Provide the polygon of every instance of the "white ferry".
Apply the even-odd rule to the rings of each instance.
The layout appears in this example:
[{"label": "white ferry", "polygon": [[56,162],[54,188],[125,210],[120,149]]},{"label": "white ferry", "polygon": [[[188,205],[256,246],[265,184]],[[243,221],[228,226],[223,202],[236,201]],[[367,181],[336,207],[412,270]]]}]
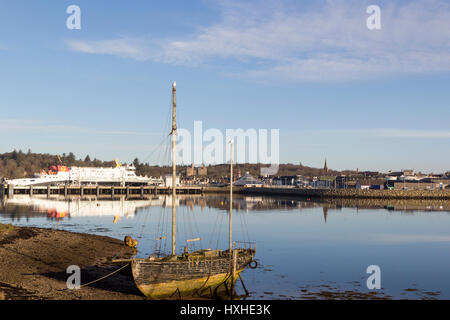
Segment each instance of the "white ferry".
[{"label": "white ferry", "polygon": [[28,178],[7,180],[6,183],[16,186],[60,185],[71,184],[90,185],[119,185],[123,186],[130,185],[164,185],[163,179],[158,179],[145,176],[137,176],[135,170],[137,169],[132,165],[121,166],[118,162],[116,168],[94,167],[69,167],[61,165],[50,166],[48,172],[43,170],[39,173],[36,173],[33,178]]}]

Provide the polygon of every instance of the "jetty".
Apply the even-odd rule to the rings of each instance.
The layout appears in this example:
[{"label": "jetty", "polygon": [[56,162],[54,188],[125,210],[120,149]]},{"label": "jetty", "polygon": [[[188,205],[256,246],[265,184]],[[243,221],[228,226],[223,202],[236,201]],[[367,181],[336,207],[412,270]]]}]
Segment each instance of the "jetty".
[{"label": "jetty", "polygon": [[[49,196],[54,195],[62,195],[66,196],[73,195],[78,195],[82,196],[87,195],[91,195],[99,197],[104,196],[109,196],[113,198],[116,196],[125,196],[128,198],[144,197],[149,195],[170,194],[172,189],[170,187],[156,186],[96,186],[82,185],[44,186],[17,186],[5,184],[0,184],[0,197],[6,196],[11,198],[15,195],[45,195]],[[198,194],[202,193],[202,187],[193,186],[177,187],[177,194]]]},{"label": "jetty", "polygon": [[[450,200],[450,189],[434,190],[379,190],[316,188],[276,187],[272,186],[250,187],[233,187],[235,194],[266,196],[284,196],[302,198],[363,199],[401,199]],[[164,194],[170,195],[173,189],[169,186],[132,186],[72,185],[50,186],[17,186],[5,184],[0,184],[0,198],[5,197],[11,198],[15,195],[43,195],[52,196],[56,195],[69,196],[87,196],[108,197],[112,198],[119,197],[125,197],[131,199],[135,199]],[[230,189],[229,186],[218,187],[212,186],[180,186],[175,189],[177,194],[223,194],[228,194]]]},{"label": "jetty", "polygon": [[450,189],[436,190],[390,190],[352,189],[314,188],[279,187],[248,187],[241,190],[241,194],[254,195],[279,196],[284,196],[308,198],[356,199],[418,199],[441,200],[450,200]]}]

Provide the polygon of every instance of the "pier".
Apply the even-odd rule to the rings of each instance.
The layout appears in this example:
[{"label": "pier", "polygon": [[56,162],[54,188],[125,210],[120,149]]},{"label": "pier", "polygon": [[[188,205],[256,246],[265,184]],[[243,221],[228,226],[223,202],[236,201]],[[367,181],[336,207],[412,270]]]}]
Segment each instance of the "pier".
[{"label": "pier", "polygon": [[[233,187],[233,192],[237,194],[250,195],[279,196],[310,198],[365,199],[409,199],[450,200],[450,189],[438,190],[369,190],[347,189],[312,189],[277,187],[269,187]],[[111,197],[142,198],[153,195],[165,194],[170,195],[172,191],[171,187],[155,186],[106,186],[84,185],[42,186],[17,186],[5,184],[0,184],[0,198],[6,197],[11,198],[15,195],[45,195],[50,196],[57,195],[70,196],[74,195],[85,196]],[[229,194],[229,187],[198,186],[178,186],[176,189],[177,194]]]},{"label": "pier", "polygon": [[248,187],[242,189],[240,193],[248,195],[281,196],[308,198],[320,198],[343,199],[405,199],[444,200],[450,200],[450,189],[438,190],[376,190],[348,189],[316,188],[274,187]]},{"label": "pier", "polygon": [[[152,186],[101,186],[79,185],[49,186],[17,186],[5,184],[0,184],[0,197],[6,197],[11,198],[15,195],[45,195],[49,196],[54,195],[62,195],[66,196],[73,195],[78,195],[82,196],[86,195],[101,196],[109,196],[113,198],[116,196],[125,196],[128,198],[134,198],[143,197],[147,195],[170,194],[172,189],[170,187]],[[176,188],[177,194],[200,194],[203,192],[202,187],[192,186]]]}]

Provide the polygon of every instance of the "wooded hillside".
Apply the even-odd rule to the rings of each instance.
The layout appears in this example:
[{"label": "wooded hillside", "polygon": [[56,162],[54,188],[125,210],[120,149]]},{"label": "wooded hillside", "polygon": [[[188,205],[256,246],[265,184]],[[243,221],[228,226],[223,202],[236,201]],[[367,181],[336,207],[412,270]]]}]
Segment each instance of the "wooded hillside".
[{"label": "wooded hillside", "polygon": [[[12,152],[0,154],[0,177],[4,177],[10,179],[16,178],[31,177],[42,170],[47,170],[49,166],[60,164],[57,155],[34,153],[29,149],[27,153],[15,150]],[[68,166],[115,167],[115,160],[107,161],[92,159],[87,155],[84,159],[77,159],[71,151],[68,155],[64,153],[60,156],[62,164]],[[301,165],[289,164],[280,164],[278,175],[293,175],[316,176],[324,175],[324,170]],[[171,166],[154,166],[147,163],[142,163],[136,158],[133,162],[137,169],[137,174],[157,177],[171,173]],[[225,164],[207,166],[208,173],[208,177],[213,178],[218,178],[228,176],[229,170],[229,165]],[[254,176],[259,176],[261,167],[265,167],[268,165],[254,164],[236,164],[234,169],[237,174],[240,171],[243,176],[247,171]],[[187,166],[178,166],[178,172],[184,174]],[[341,173],[333,170],[329,170],[327,175],[337,175]],[[341,172],[345,174],[351,172]]]}]

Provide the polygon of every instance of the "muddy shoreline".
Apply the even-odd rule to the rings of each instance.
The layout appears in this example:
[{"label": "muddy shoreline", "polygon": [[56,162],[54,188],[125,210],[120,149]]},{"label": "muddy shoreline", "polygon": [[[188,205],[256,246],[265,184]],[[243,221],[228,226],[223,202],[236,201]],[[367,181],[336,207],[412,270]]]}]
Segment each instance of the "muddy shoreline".
[{"label": "muddy shoreline", "polygon": [[65,273],[68,267],[75,264],[81,268],[81,281],[82,285],[105,276],[118,268],[111,263],[112,258],[130,258],[133,254],[133,250],[125,245],[123,241],[103,236],[77,233],[59,230],[28,227],[21,227],[0,224],[0,299],[5,300],[141,300],[146,298],[137,290],[129,270],[125,269],[101,281],[85,286],[78,290],[68,290],[66,283],[69,274]]}]

